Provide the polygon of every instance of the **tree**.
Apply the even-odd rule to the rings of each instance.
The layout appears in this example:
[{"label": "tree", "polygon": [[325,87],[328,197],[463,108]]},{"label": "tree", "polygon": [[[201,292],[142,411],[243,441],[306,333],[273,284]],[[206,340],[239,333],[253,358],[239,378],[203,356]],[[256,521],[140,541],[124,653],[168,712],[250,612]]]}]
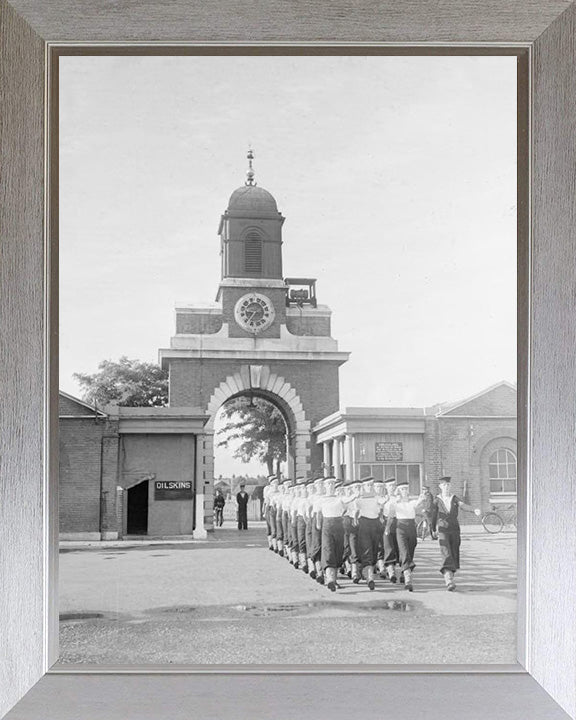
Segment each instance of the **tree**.
[{"label": "tree", "polygon": [[257,398],[238,397],[225,404],[222,410],[222,417],[227,423],[216,433],[222,438],[218,443],[218,447],[227,447],[233,442],[240,440],[242,441],[234,453],[234,457],[239,458],[244,462],[248,462],[253,459],[257,459],[268,467],[268,474],[279,473],[280,463],[286,460],[286,426],[283,416],[275,406],[263,399]]},{"label": "tree", "polygon": [[168,373],[156,364],[132,360],[123,355],[118,361],[104,360],[99,363],[97,372],[93,374],[74,373],[74,378],[79,382],[83,389],[83,399],[93,405],[102,406],[113,403],[123,406],[137,407],[142,406],[165,406],[168,402]]}]

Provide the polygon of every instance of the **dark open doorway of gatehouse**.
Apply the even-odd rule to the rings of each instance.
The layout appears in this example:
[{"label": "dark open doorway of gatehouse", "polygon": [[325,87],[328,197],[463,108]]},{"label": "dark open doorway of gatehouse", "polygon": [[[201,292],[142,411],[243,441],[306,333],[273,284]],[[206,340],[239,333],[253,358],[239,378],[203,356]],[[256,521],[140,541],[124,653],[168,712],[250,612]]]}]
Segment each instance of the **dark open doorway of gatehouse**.
[{"label": "dark open doorway of gatehouse", "polygon": [[146,535],[148,532],[148,481],[144,481],[128,489],[127,494],[127,535]]}]

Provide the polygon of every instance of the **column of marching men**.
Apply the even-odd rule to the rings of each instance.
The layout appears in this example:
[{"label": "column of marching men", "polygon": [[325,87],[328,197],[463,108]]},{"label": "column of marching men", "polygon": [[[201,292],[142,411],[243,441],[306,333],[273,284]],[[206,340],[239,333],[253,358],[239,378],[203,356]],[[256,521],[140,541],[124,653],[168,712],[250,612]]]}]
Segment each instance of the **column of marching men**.
[{"label": "column of marching men", "polygon": [[480,510],[472,508],[451,492],[450,477],[443,477],[438,481],[439,494],[434,498],[426,487],[416,499],[409,498],[409,485],[391,478],[383,482],[370,477],[357,481],[343,482],[332,477],[286,479],[270,476],[264,491],[264,514],[266,519],[269,548],[314,580],[335,592],[338,588],[338,573],[348,576],[355,583],[365,582],[370,590],[374,590],[377,576],[392,583],[402,583],[408,591],[413,591],[414,555],[417,543],[416,516],[420,511],[428,521],[433,539],[439,539],[442,562],[440,571],[444,577],[446,590],[455,590],[454,576],[460,566],[460,528],[457,511],[464,508],[480,516]]}]

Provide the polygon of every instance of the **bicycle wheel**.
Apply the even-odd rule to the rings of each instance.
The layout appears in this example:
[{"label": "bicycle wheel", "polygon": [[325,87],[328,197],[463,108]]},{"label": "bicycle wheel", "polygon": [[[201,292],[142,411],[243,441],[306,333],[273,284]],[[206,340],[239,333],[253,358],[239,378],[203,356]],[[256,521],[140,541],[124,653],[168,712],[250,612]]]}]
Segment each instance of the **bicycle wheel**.
[{"label": "bicycle wheel", "polygon": [[482,524],[485,530],[489,533],[494,534],[499,533],[502,529],[504,524],[502,519],[500,515],[494,512],[487,512],[482,518]]}]

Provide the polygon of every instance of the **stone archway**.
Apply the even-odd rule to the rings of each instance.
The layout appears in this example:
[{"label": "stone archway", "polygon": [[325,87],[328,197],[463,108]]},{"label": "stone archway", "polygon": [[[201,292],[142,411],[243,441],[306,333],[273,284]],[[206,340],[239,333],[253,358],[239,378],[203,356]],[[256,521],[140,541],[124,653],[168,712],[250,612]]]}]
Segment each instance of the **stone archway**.
[{"label": "stone archway", "polygon": [[211,529],[213,525],[212,508],[214,457],[214,424],[217,413],[224,403],[233,398],[246,393],[251,393],[264,398],[278,406],[287,421],[289,440],[289,474],[295,476],[307,476],[311,473],[310,452],[310,436],[311,424],[307,419],[302,403],[296,391],[283,377],[272,372],[269,366],[265,365],[246,364],[241,366],[236,374],[230,375],[215,388],[206,407],[209,418],[205,426],[203,435],[198,439],[198,467],[203,472],[197,489],[198,501],[202,490],[202,502],[198,502],[197,507],[204,510],[197,513],[195,536],[204,538],[206,529]]}]

